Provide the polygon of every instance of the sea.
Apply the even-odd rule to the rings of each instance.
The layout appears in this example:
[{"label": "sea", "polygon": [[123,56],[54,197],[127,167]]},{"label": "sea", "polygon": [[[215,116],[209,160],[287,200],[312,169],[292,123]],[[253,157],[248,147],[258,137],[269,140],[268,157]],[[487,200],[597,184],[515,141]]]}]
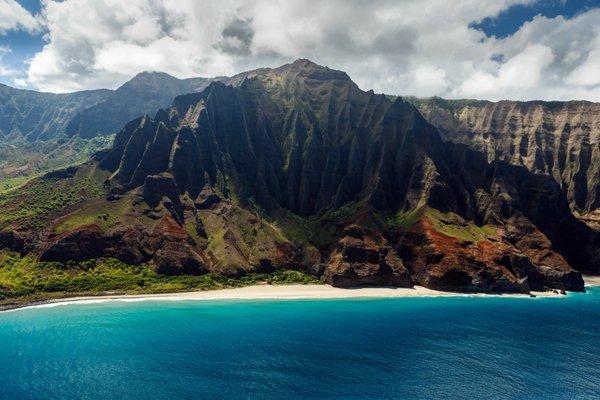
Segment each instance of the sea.
[{"label": "sea", "polygon": [[139,301],[135,302],[113,301],[23,309],[0,313],[0,399],[18,400],[41,399],[358,399],[600,399],[600,288],[589,288],[586,293],[573,293],[557,298],[529,298],[468,296],[378,299],[303,300]]}]

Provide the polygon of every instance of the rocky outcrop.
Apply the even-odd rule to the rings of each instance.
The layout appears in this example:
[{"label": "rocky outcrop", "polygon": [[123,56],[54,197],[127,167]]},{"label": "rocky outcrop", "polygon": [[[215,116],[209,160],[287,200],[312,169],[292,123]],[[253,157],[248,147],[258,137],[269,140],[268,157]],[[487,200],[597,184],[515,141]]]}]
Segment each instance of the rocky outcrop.
[{"label": "rocky outcrop", "polygon": [[58,235],[48,237],[40,249],[40,260],[45,261],[49,260],[58,261],[83,260],[107,256],[115,257],[129,263],[136,264],[150,261],[156,268],[157,272],[172,275],[179,275],[183,274],[194,275],[207,273],[209,262],[206,255],[196,248],[186,231],[170,217],[166,216],[152,229],[138,225],[131,226],[126,229],[120,228],[108,231],[97,225],[85,225],[73,231]]},{"label": "rocky outcrop", "polygon": [[425,217],[411,229],[403,234],[399,244],[399,252],[403,254],[416,282],[426,287],[443,290],[455,290],[473,292],[506,292],[527,293],[531,290],[539,291],[549,287],[567,290],[581,290],[583,283],[581,275],[574,271],[560,255],[553,251],[548,241],[539,237],[531,246],[513,245],[511,234],[499,227],[497,233],[483,240],[472,241],[460,239],[435,229],[429,219]]},{"label": "rocky outcrop", "polygon": [[171,218],[165,217],[161,221],[154,229],[147,242],[147,247],[151,249],[157,249],[153,255],[152,260],[156,267],[157,272],[170,275],[179,275],[186,274],[191,275],[204,274],[209,272],[209,261],[206,254],[196,248],[193,242],[185,230]]},{"label": "rocky outcrop", "polygon": [[413,287],[413,282],[410,273],[393,247],[385,244],[385,240],[374,232],[365,232],[364,228],[356,225],[346,227],[339,241],[324,270],[324,280],[334,286],[343,287],[366,286],[380,286]]}]

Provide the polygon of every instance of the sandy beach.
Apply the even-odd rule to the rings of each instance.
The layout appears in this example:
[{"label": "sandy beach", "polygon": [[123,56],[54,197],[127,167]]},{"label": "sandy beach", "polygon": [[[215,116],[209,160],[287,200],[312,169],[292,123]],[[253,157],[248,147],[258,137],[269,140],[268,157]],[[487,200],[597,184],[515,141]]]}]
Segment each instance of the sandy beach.
[{"label": "sandy beach", "polygon": [[600,276],[595,276],[583,275],[584,283],[585,281],[585,286],[600,286]]},{"label": "sandy beach", "polygon": [[[91,304],[112,301],[134,302],[143,301],[220,300],[285,300],[318,299],[371,298],[433,297],[472,296],[492,296],[529,298],[529,294],[495,294],[473,293],[462,293],[438,291],[429,289],[419,286],[412,288],[356,288],[350,289],[336,288],[329,285],[321,285],[317,284],[301,285],[257,285],[238,288],[214,290],[158,294],[83,296],[43,301],[37,304],[24,305],[16,308],[29,308],[52,307],[76,303],[84,303]],[[555,292],[531,292],[536,297],[563,297]]]}]

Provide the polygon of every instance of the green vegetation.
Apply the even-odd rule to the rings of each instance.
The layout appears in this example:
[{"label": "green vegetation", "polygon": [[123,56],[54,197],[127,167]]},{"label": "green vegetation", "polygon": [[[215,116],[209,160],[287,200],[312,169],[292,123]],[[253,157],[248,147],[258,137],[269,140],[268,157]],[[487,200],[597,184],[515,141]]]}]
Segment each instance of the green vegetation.
[{"label": "green vegetation", "polygon": [[61,219],[55,228],[55,233],[60,233],[72,230],[85,225],[95,224],[108,229],[113,228],[117,223],[126,213],[131,207],[131,197],[123,197],[118,200],[110,202],[103,197],[99,198],[85,203],[81,208]]},{"label": "green vegetation", "polygon": [[12,185],[3,189],[5,190],[17,186],[45,172],[80,164],[88,160],[90,156],[100,150],[110,147],[115,135],[107,136],[99,136],[88,139],[77,136],[70,138],[62,138],[55,140],[30,142],[25,140],[18,140],[0,144],[0,193],[5,185]]},{"label": "green vegetation", "polygon": [[280,209],[270,215],[260,216],[265,220],[272,224],[282,235],[296,245],[308,245],[320,248],[327,245],[330,241],[335,232],[335,226],[332,224],[322,224],[320,219],[315,217],[308,218],[304,218],[284,209]]},{"label": "green vegetation", "polygon": [[348,202],[338,208],[328,210],[321,216],[314,216],[306,219],[291,213],[287,211],[286,221],[277,221],[280,226],[286,235],[297,238],[303,238],[305,242],[313,245],[318,248],[322,248],[330,244],[332,239],[336,234],[336,226],[351,223],[359,216],[361,215],[361,211],[369,208],[364,201],[352,202]]},{"label": "green vegetation", "polygon": [[77,228],[86,225],[92,224],[96,224],[110,228],[116,226],[116,217],[108,213],[97,213],[94,215],[88,215],[77,212],[61,222],[55,229],[55,232],[60,233],[66,232]]},{"label": "green vegetation", "polygon": [[109,174],[92,167],[81,167],[74,171],[62,170],[34,179],[20,187],[10,191],[0,194],[0,208],[2,212],[0,216],[0,230],[14,223],[23,228],[29,228],[38,229],[44,227],[43,218],[51,212],[90,198],[98,197],[104,193],[103,183]]},{"label": "green vegetation", "polygon": [[4,178],[0,179],[0,194],[6,192],[10,190],[18,187],[22,185],[32,178],[29,176],[18,176],[20,177]]},{"label": "green vegetation", "polygon": [[282,234],[281,230],[270,221],[265,220],[242,208],[233,206],[229,209],[225,218],[220,213],[200,212],[200,217],[207,236],[207,248],[219,261],[220,265],[233,265],[237,264],[244,265],[249,260],[256,262],[261,259],[268,258],[276,251],[278,246],[288,242],[287,238]]},{"label": "green vegetation", "polygon": [[239,278],[228,278],[211,274],[196,276],[187,275],[179,276],[170,276],[158,274],[147,265],[129,265],[114,259],[101,259],[78,262],[70,262],[65,264],[54,262],[39,262],[32,256],[21,257],[17,254],[8,252],[0,252],[0,304],[17,303],[79,295],[91,295],[111,293],[122,294],[136,294],[218,289],[240,287],[261,283],[278,284],[298,284],[321,283],[317,279],[300,271],[288,270],[278,270],[268,274],[262,273],[252,273]]},{"label": "green vegetation", "polygon": [[479,241],[487,240],[496,236],[497,232],[497,228],[490,225],[478,226],[475,224],[465,221],[454,213],[443,213],[438,210],[431,208],[427,208],[425,214],[435,229],[437,231],[451,237],[464,241],[478,242]]},{"label": "green vegetation", "polygon": [[364,207],[364,202],[349,202],[336,209],[332,209],[324,214],[323,218],[326,219],[338,222],[345,222],[350,220],[356,217],[359,213],[362,207]]},{"label": "green vegetation", "polygon": [[426,217],[436,231],[448,236],[464,241],[477,242],[494,238],[497,234],[497,227],[490,225],[479,226],[471,222],[466,221],[457,215],[451,212],[445,213],[433,208],[427,207],[422,207],[403,212],[398,212],[394,217],[389,219],[388,223],[392,229],[407,230],[416,224],[422,217]]},{"label": "green vegetation", "polygon": [[423,208],[416,208],[411,210],[403,212],[398,212],[393,218],[389,219],[389,224],[392,229],[401,230],[407,230],[411,228],[411,227],[418,222],[423,214]]}]

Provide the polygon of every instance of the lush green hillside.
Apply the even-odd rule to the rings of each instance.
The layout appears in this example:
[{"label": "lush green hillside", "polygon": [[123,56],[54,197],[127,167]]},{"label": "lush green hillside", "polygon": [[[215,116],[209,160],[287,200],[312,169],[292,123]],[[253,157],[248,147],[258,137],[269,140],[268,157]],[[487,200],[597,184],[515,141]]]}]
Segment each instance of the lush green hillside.
[{"label": "lush green hillside", "polygon": [[110,147],[115,135],[108,136],[99,136],[87,139],[77,136],[70,138],[64,137],[59,140],[40,141],[32,142],[21,140],[0,144],[0,191],[9,189],[25,182],[31,178],[49,171],[83,163],[98,151]]},{"label": "lush green hillside", "polygon": [[300,284],[319,283],[320,281],[311,276],[298,271],[286,271],[280,270],[269,273],[252,273],[239,278],[231,278],[210,274],[198,276],[171,276],[159,274],[147,265],[129,265],[114,259],[101,259],[67,263],[47,262],[39,262],[32,256],[21,257],[17,254],[8,252],[0,252],[0,307],[71,296],[96,295],[103,293],[122,294],[137,294],[232,288],[262,283],[269,284]]}]

